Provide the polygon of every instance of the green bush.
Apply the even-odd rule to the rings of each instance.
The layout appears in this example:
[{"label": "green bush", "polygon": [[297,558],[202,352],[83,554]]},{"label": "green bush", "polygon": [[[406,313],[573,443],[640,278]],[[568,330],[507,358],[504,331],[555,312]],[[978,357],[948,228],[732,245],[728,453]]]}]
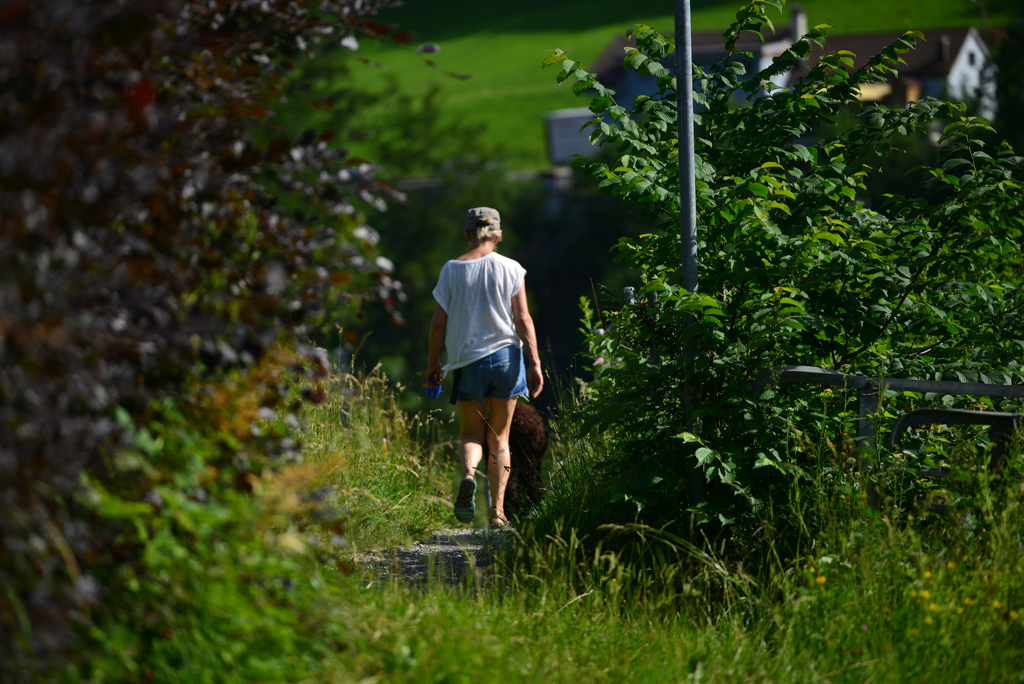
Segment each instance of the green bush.
[{"label": "green bush", "polygon": [[[616,152],[610,163],[579,157],[574,165],[602,187],[663,220],[664,233],[619,240],[618,258],[643,271],[635,304],[616,303],[603,313],[604,335],[589,329],[592,357],[604,360],[580,417],[602,432],[609,455],[611,500],[631,500],[649,521],[694,518],[719,525],[748,521],[752,526],[794,493],[791,485],[812,467],[806,435],[830,447],[839,485],[857,491],[863,483],[850,468],[849,411],[841,397],[803,390],[751,397],[752,380],[766,367],[800,363],[866,375],[968,380],[1001,383],[1024,378],[1019,354],[1024,344],[1022,265],[1021,161],[1007,146],[986,154],[978,135],[990,129],[984,120],[965,116],[962,103],[925,99],[898,110],[859,102],[858,86],[888,79],[921,34],[909,31],[856,71],[849,55],[826,52],[802,79],[783,90],[770,81],[811,55],[812,44],[825,45],[828,25],[816,26],[763,71],[749,76],[733,56],[738,34],[770,25],[765,9],[783,2],[771,0],[745,6],[723,37],[729,56],[707,69],[694,67],[700,291],[691,294],[680,287],[676,79],[659,61],[674,49],[673,39],[642,25],[629,30],[637,45],[626,49],[624,66],[657,80],[657,93],[637,97],[629,110],[561,50],[544,60],[560,70],[557,80],[573,82],[576,93],[595,90],[590,107],[601,127],[591,136]],[[889,196],[885,205],[872,210],[859,201],[869,176],[896,153],[892,138],[922,133],[946,121],[938,159],[920,171],[925,179],[916,197]],[[695,467],[708,482],[705,501],[687,487]],[[849,127],[818,133],[848,113]],[[922,397],[891,398],[909,407]]]}]

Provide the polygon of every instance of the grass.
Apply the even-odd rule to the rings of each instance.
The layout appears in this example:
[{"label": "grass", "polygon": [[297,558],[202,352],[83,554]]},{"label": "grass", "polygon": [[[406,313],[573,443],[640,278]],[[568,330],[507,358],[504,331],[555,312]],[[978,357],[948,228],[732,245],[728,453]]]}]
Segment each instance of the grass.
[{"label": "grass", "polygon": [[333,488],[335,500],[349,509],[348,541],[357,548],[386,548],[408,544],[454,522],[451,511],[452,464],[443,454],[452,445],[443,438],[445,421],[437,416],[421,420],[406,414],[396,402],[396,388],[388,386],[386,380],[375,370],[363,378],[346,374],[333,376],[327,381],[327,401],[306,408],[304,437],[306,460],[317,468],[316,484]]},{"label": "grass", "polygon": [[[468,574],[463,585],[451,586],[438,580],[414,587],[353,572],[331,537],[337,507],[348,508],[346,534],[356,548],[387,548],[454,523],[447,500],[453,464],[444,420],[405,415],[385,380],[374,374],[364,378],[340,377],[327,386],[331,400],[305,411],[306,460],[254,478],[253,495],[236,494],[208,511],[184,494],[152,514],[187,523],[189,533],[172,533],[167,521],[148,549],[146,566],[118,568],[127,578],[120,594],[108,596],[89,627],[96,647],[80,670],[68,669],[57,681],[509,682],[1016,682],[1024,668],[1024,495],[1015,481],[1002,488],[979,487],[969,513],[914,519],[893,510],[872,511],[848,495],[845,502],[815,479],[807,510],[786,513],[824,519],[788,554],[768,534],[757,570],[730,564],[718,543],[694,547],[671,532],[633,524],[595,526],[608,517],[593,475],[601,439],[561,430],[551,492],[535,518],[522,529],[521,542],[486,574]],[[166,428],[164,449],[198,458],[197,477],[208,477],[201,456],[217,446]],[[568,525],[562,522],[574,501],[591,510]]]},{"label": "grass", "polygon": [[[601,512],[593,484],[594,460],[600,456],[593,439],[562,431],[553,488],[539,516],[548,515],[546,534],[524,529],[524,542],[490,574],[454,587],[437,582],[413,589],[394,581],[385,584],[336,572],[329,563],[310,570],[323,594],[315,624],[330,644],[310,677],[315,681],[574,682],[578,681],[853,682],[1013,682],[1024,669],[1024,514],[1019,487],[982,488],[970,515],[909,518],[895,510],[871,511],[854,499],[839,507],[832,493],[822,492],[805,514],[827,521],[794,556],[780,557],[769,538],[764,553],[770,559],[754,575],[724,562],[713,545],[698,549],[670,533],[634,524],[592,529]],[[376,537],[393,542],[417,535],[431,523],[452,526],[447,507],[427,497],[445,480],[442,450],[431,451],[412,437],[439,428],[399,414],[383,381],[372,376],[362,383],[338,382],[351,390],[346,423],[331,419],[336,407],[316,408],[307,419],[309,448],[322,478],[338,486],[339,501],[350,508],[353,531],[366,544]],[[566,512],[574,495],[596,507],[582,523],[591,525],[590,539],[549,516]]]},{"label": "grass", "polygon": [[356,658],[352,674],[390,681],[621,681],[654,682],[674,681],[876,682],[937,681],[941,682],[1016,681],[1024,662],[1019,605],[1018,563],[985,567],[985,561],[958,564],[921,553],[909,564],[906,558],[923,547],[883,527],[873,543],[849,557],[832,556],[832,562],[794,575],[773,588],[791,592],[784,600],[773,600],[766,589],[732,597],[732,602],[708,614],[702,597],[677,597],[656,584],[642,597],[618,587],[640,581],[642,574],[607,563],[608,571],[575,589],[563,584],[573,557],[568,549],[552,543],[542,551],[559,565],[536,583],[546,590],[471,593],[438,587],[426,593],[414,593],[398,585],[362,592],[347,645]]},{"label": "grass", "polygon": [[[560,47],[588,68],[613,38],[634,23],[645,23],[668,33],[674,29],[673,6],[669,0],[643,0],[627,3],[608,0],[567,0],[558,4],[501,0],[488,2],[422,0],[384,14],[384,18],[416,32],[418,42],[438,42],[443,52],[432,57],[442,69],[471,77],[458,81],[424,65],[420,57],[410,52],[364,42],[359,55],[385,65],[388,71],[360,67],[354,70],[355,82],[364,87],[386,91],[385,73],[394,76],[400,89],[421,96],[434,86],[442,90],[446,118],[486,126],[482,145],[500,150],[499,157],[512,168],[530,169],[547,167],[543,122],[546,113],[559,108],[586,106],[586,100],[575,98],[568,86],[556,87],[552,70],[542,71],[540,63],[549,50]],[[822,0],[803,0],[810,24],[831,23],[836,34],[887,31],[894,35],[911,28],[925,30],[951,26],[982,25],[978,5],[968,0],[940,0],[924,3],[913,0],[861,0],[839,3]],[[692,19],[694,30],[724,31],[740,3],[717,0],[692,0]],[[989,24],[1009,24],[1022,14],[1014,0],[989,0]],[[326,68],[317,68],[315,79],[324,92],[335,86],[328,56]],[[777,21],[782,26],[789,22],[789,8]]]}]

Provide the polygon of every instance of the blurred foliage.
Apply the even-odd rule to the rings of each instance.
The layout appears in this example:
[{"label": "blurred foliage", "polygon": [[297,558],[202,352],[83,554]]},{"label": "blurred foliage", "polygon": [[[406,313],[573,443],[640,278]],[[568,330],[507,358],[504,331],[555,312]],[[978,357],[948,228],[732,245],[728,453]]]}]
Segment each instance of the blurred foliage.
[{"label": "blurred foliage", "polygon": [[[726,57],[708,69],[694,67],[695,102],[707,108],[695,114],[700,290],[691,294],[680,286],[677,114],[676,80],[660,61],[674,49],[673,40],[644,25],[631,28],[637,47],[626,47],[624,65],[658,81],[658,93],[636,97],[630,110],[560,49],[544,60],[578,93],[594,91],[590,107],[600,128],[591,137],[617,152],[611,163],[579,157],[575,165],[603,189],[663,219],[666,232],[618,242],[619,258],[644,272],[644,284],[634,301],[604,315],[607,335],[589,330],[593,356],[604,368],[580,409],[580,419],[606,434],[611,501],[631,500],[651,520],[693,519],[718,525],[761,520],[766,509],[786,501],[806,466],[798,435],[820,425],[842,465],[851,413],[841,400],[826,415],[812,406],[813,390],[750,396],[751,382],[764,368],[800,363],[867,375],[1004,383],[1024,379],[1019,350],[1024,349],[1021,162],[1005,144],[987,153],[980,135],[992,132],[986,121],[966,116],[964,104],[926,98],[900,110],[858,102],[858,85],[888,79],[921,34],[909,31],[856,71],[848,54],[829,53],[796,85],[784,90],[770,82],[826,41],[828,25],[818,25],[759,73],[747,75],[743,64]],[[865,181],[894,153],[896,136],[909,136],[947,120],[938,157],[919,170],[922,180],[911,197],[889,192],[884,205],[869,209],[856,199],[866,191]],[[766,10],[783,5],[781,0],[759,0],[741,9],[725,34],[726,50],[732,53],[738,34],[770,25]],[[820,124],[834,125],[844,111],[857,114],[849,127],[818,135]],[[746,99],[748,106],[734,107],[735,97]]]},{"label": "blurred foliage", "polygon": [[1020,125],[1024,114],[1024,17],[1008,28],[1006,36],[994,51],[996,71],[995,77],[997,86],[997,113],[993,124],[1000,136],[1008,142],[1017,150],[1024,150],[1024,128]]},{"label": "blurred foliage", "polygon": [[[364,303],[394,297],[388,262],[357,234],[364,213],[395,189],[373,177],[373,166],[335,145],[331,131],[284,135],[273,111],[287,99],[285,74],[326,45],[357,34],[400,43],[411,37],[373,19],[385,1],[328,0],[247,2],[167,0],[124,3],[45,0],[4,4],[0,34],[0,310],[0,585],[0,672],[14,682],[63,667],[68,655],[84,655],[81,638],[120,623],[126,634],[176,632],[169,619],[187,619],[185,606],[216,612],[220,586],[228,623],[259,622],[253,591],[277,571],[245,560],[262,556],[256,522],[246,518],[247,475],[299,460],[299,446],[283,430],[261,430],[257,418],[293,413],[301,397],[290,388],[289,373],[310,374],[304,399],[322,399],[316,380],[328,359],[301,343],[324,315],[355,317]],[[299,358],[266,354],[278,343],[297,349]],[[239,574],[219,585],[199,586],[220,572]],[[137,605],[125,600],[124,588],[137,592]],[[121,664],[132,672],[130,649]]]},{"label": "blurred foliage", "polygon": [[[128,443],[112,457],[122,481],[103,484],[84,475],[75,503],[106,524],[109,536],[105,550],[81,558],[89,579],[75,582],[86,628],[76,663],[65,670],[71,679],[81,678],[96,681],[244,681],[299,678],[320,663],[326,636],[318,633],[314,600],[323,600],[309,587],[312,572],[305,554],[325,531],[339,543],[345,531],[344,518],[325,501],[329,489],[313,489],[315,469],[309,466],[270,467],[278,455],[243,454],[225,445],[236,440],[231,428],[249,431],[249,420],[222,426],[223,432],[196,429],[200,416],[182,414],[169,399],[153,406],[153,422],[137,430],[125,411],[117,412]],[[224,400],[239,392],[243,387],[219,386],[211,389]],[[287,434],[287,427],[278,420],[276,434]],[[122,486],[132,479],[136,487]]]}]

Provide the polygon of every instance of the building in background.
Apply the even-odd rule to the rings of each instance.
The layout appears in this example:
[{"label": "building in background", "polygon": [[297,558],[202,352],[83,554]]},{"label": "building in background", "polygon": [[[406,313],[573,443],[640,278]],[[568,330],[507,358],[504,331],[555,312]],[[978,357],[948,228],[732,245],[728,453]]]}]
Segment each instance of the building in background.
[{"label": "building in background", "polygon": [[596,124],[580,130],[585,124],[596,117],[587,107],[555,110],[549,113],[545,118],[546,135],[549,160],[554,167],[570,165],[575,154],[591,156],[594,152],[594,147],[589,140],[590,133],[594,130]]},{"label": "building in background", "polygon": [[[987,44],[981,33],[973,27],[924,30],[926,40],[918,42],[916,49],[902,55],[906,64],[900,66],[898,77],[862,87],[861,99],[866,102],[876,102],[891,107],[900,107],[924,97],[947,97],[968,103],[973,114],[992,120],[996,113],[996,87],[993,61]],[[764,69],[808,30],[807,16],[798,5],[793,5],[790,26],[780,26],[775,34],[767,33],[763,44],[753,33],[743,33],[736,45],[735,60],[745,63],[749,75]],[[616,91],[616,100],[624,106],[636,97],[656,91],[656,80],[622,68],[624,50],[630,43],[623,35],[611,42],[590,68],[602,83]],[[854,68],[859,68],[899,36],[899,31],[866,34],[838,35],[829,38],[825,50],[814,44],[811,56],[795,69],[773,80],[785,88],[803,78],[825,52],[848,51],[855,54]],[[696,65],[706,67],[727,56],[721,34],[717,32],[695,32],[691,37],[693,60]],[[674,70],[674,56],[670,55],[665,62],[666,67]],[[752,53],[752,59],[737,53]]]},{"label": "building in background", "polygon": [[[917,42],[917,48],[901,55],[906,64],[899,67],[899,76],[884,82],[863,85],[861,92],[862,101],[879,103],[892,107],[900,107],[926,97],[944,97],[967,103],[972,114],[992,120],[996,113],[996,81],[985,72],[992,72],[994,64],[987,45],[978,30],[973,27],[937,29],[924,32],[926,40]],[[845,50],[855,54],[854,69],[864,66],[870,58],[892,42],[896,36],[888,33],[835,36],[825,46],[828,52]],[[786,84],[801,79],[823,54],[823,49],[815,45],[811,55],[806,64],[787,74]]]}]

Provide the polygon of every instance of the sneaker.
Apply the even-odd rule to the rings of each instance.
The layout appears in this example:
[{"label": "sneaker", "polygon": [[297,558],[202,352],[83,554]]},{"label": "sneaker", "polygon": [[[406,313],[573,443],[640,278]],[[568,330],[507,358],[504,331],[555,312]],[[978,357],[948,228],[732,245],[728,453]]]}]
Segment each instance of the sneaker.
[{"label": "sneaker", "polygon": [[454,506],[454,514],[458,521],[465,523],[469,523],[473,521],[475,517],[475,494],[477,485],[474,478],[464,478],[461,483],[457,497]]}]

